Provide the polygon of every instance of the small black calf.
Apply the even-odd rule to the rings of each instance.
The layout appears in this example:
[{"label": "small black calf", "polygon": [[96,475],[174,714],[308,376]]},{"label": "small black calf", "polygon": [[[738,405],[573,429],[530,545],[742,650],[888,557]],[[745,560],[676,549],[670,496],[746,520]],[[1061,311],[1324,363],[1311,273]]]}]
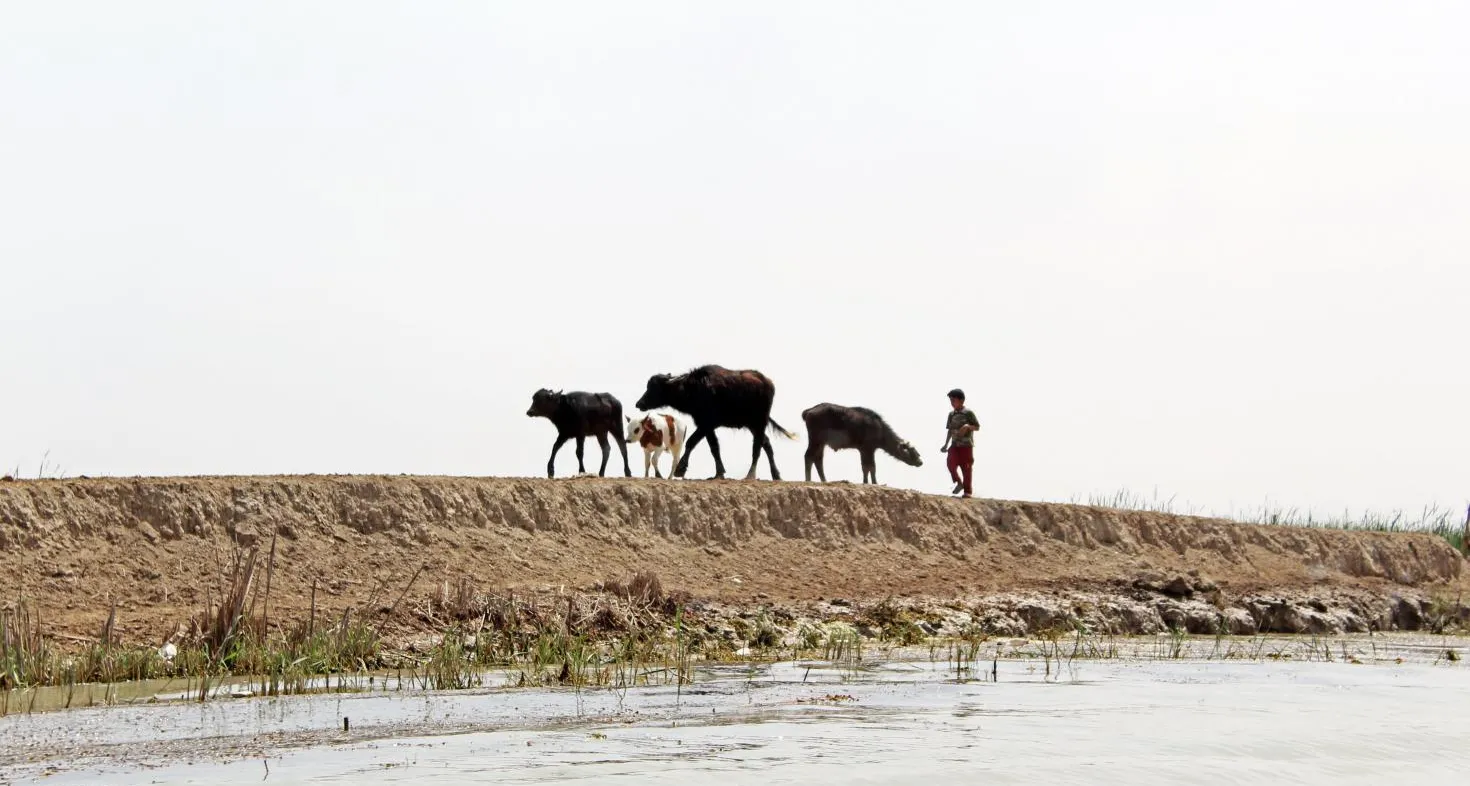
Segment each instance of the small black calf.
[{"label": "small black calf", "polygon": [[602,451],[602,460],[598,475],[604,476],[609,457],[609,434],[617,445],[623,460],[626,477],[631,477],[626,445],[622,439],[623,415],[622,405],[617,398],[607,393],[593,393],[578,391],[565,393],[542,388],[534,394],[532,403],[526,414],[531,417],[546,417],[556,426],[558,433],[547,467],[547,477],[554,477],[554,465],[557,452],[570,439],[575,438],[579,473],[586,473],[583,461],[585,437],[596,436]]}]

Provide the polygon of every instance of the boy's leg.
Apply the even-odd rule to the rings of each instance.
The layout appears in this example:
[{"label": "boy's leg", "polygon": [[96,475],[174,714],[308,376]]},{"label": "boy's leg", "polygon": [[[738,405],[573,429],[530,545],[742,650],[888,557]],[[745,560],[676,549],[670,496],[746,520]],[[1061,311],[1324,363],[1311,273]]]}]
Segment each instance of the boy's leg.
[{"label": "boy's leg", "polygon": [[[962,484],[963,496],[968,497],[972,495],[973,449],[969,446],[958,448],[957,462],[963,477]],[[952,447],[950,452],[954,453],[957,449]]]},{"label": "boy's leg", "polygon": [[972,496],[973,454],[972,449],[966,450],[967,456],[962,468],[964,491],[963,496],[968,498]]},{"label": "boy's leg", "polygon": [[947,453],[946,462],[951,478],[955,485],[953,493],[958,493],[962,486],[962,481],[959,473],[959,469],[962,464],[960,454],[961,448],[957,446],[951,446]]}]

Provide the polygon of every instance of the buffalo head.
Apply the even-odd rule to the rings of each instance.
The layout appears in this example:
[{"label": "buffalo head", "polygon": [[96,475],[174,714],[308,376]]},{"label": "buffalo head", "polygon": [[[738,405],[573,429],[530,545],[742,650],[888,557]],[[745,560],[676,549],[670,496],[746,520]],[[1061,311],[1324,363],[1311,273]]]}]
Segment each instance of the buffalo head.
[{"label": "buffalo head", "polygon": [[526,414],[530,417],[542,417],[551,418],[560,403],[561,393],[543,388],[534,393],[532,403]]},{"label": "buffalo head", "polygon": [[645,411],[672,406],[672,402],[669,398],[671,393],[673,376],[669,374],[658,374],[649,378],[645,392],[634,405],[639,410]]},{"label": "buffalo head", "polygon": [[918,467],[922,466],[922,459],[918,450],[909,442],[905,440],[900,440],[897,446],[897,450],[893,453],[898,459],[911,466]]}]

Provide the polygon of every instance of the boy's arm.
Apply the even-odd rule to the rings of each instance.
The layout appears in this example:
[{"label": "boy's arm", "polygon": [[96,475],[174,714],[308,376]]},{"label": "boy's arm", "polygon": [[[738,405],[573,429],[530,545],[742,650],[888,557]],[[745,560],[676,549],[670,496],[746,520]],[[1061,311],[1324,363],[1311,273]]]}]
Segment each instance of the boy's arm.
[{"label": "boy's arm", "polygon": [[980,426],[978,420],[973,411],[967,411],[966,424],[962,427],[968,432],[973,432],[978,430]]}]

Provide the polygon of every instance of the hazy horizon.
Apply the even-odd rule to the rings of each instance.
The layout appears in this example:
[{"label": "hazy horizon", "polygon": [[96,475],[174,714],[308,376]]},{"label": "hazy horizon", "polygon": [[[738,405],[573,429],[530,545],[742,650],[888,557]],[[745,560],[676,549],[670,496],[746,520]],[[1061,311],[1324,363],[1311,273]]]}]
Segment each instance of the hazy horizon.
[{"label": "hazy horizon", "polygon": [[[976,494],[989,497],[1062,500],[1125,489],[1220,513],[1278,503],[1324,514],[1470,503],[1470,370],[1466,366],[1470,136],[1470,7],[1455,3],[927,4],[415,4],[371,2],[246,7],[181,2],[125,4],[18,4],[0,25],[2,310],[8,383],[0,394],[0,470],[32,475],[44,455],[71,476],[356,473],[543,476],[555,428],[524,413],[538,387],[613,392],[630,411],[650,375],[711,363],[765,371],[777,384],[774,419],[801,433],[800,410],[822,401],[873,407],[922,451],[922,469],[879,456],[881,483],[947,494],[942,425],[948,388],[964,387],[977,414]],[[729,476],[749,467],[749,434],[719,432]],[[803,437],[774,441],[783,478],[801,480]],[[828,480],[859,480],[856,453],[828,453]],[[713,473],[707,446],[699,447],[689,476]],[[559,453],[558,476],[576,472],[570,444]]]}]

